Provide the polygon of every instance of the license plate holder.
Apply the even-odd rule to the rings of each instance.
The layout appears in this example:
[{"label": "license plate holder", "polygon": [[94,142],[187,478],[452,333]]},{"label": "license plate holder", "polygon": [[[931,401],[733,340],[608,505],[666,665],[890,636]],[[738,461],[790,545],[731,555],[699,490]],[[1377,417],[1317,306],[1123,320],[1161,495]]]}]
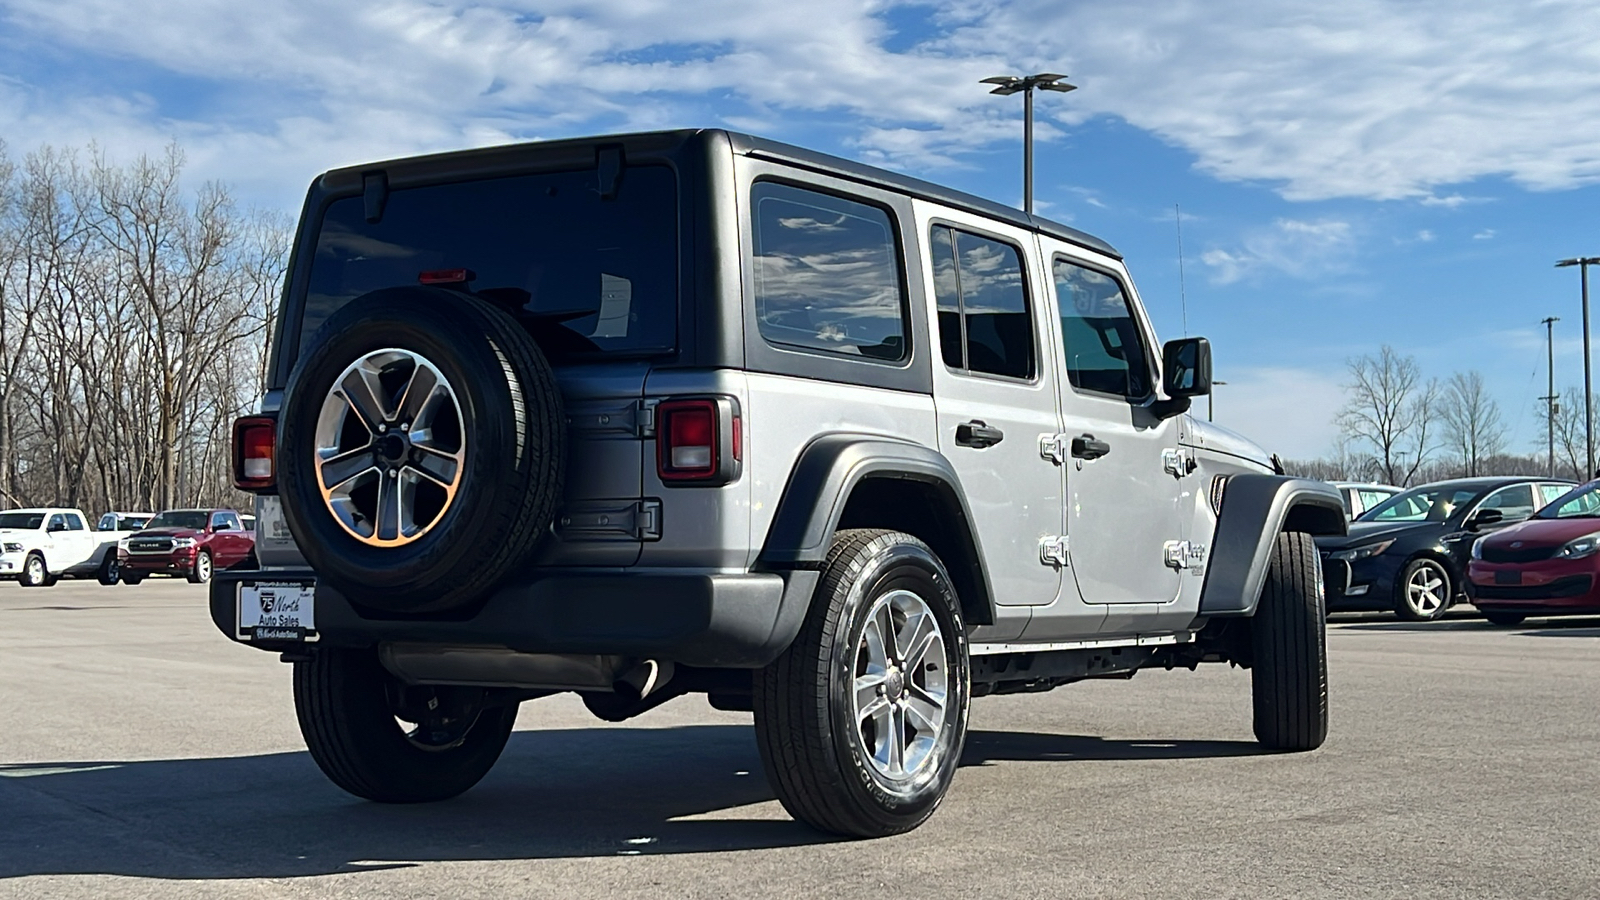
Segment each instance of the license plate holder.
[{"label": "license plate holder", "polygon": [[1495,572],[1495,583],[1498,585],[1521,585],[1523,581],[1521,570],[1500,570]]},{"label": "license plate holder", "polygon": [[237,596],[237,633],[240,640],[253,642],[292,643],[312,642],[318,639],[315,623],[315,581],[268,581],[241,581]]}]

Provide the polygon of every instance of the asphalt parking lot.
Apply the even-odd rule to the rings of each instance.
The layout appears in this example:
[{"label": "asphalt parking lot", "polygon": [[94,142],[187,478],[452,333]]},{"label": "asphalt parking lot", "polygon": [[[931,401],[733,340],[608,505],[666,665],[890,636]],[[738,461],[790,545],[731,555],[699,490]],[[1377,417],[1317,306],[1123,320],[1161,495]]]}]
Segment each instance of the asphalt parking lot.
[{"label": "asphalt parking lot", "polygon": [[384,807],[357,801],[329,785],[303,750],[291,706],[288,666],[218,636],[204,613],[204,588],[162,579],[133,587],[66,581],[48,590],[0,584],[0,690],[8,726],[0,731],[0,897],[1318,897],[1600,897],[1600,756],[1600,620],[1537,620],[1507,631],[1468,617],[1410,626],[1384,617],[1337,620],[1330,630],[1333,726],[1326,746],[1311,755],[1262,755],[1250,736],[1248,674],[1221,666],[1071,686],[1050,694],[977,700],[965,767],[936,818],[910,835],[870,842],[838,842],[788,820],[763,779],[747,714],[724,714],[686,697],[622,726],[597,722],[570,696],[525,704],[507,753],[483,784],[457,800],[431,806]]}]

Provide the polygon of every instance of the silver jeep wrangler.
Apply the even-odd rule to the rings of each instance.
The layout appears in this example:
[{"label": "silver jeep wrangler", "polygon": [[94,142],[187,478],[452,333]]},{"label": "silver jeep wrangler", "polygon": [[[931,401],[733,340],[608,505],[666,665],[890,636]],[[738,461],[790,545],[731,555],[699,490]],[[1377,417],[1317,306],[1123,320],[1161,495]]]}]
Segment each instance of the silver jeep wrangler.
[{"label": "silver jeep wrangler", "polygon": [[502,753],[521,701],[573,690],[599,718],[620,722],[685,693],[705,693],[716,709],[752,711],[767,776],[786,810],[819,829],[859,837],[904,832],[928,818],[949,787],[962,753],[970,699],[1210,661],[1252,668],[1255,735],[1270,749],[1313,750],[1327,734],[1324,597],[1314,535],[1345,533],[1341,499],[1325,484],[1289,478],[1258,447],[1188,416],[1190,398],[1210,392],[1210,346],[1199,337],[1158,344],[1117,251],[1091,235],[929,183],[745,135],[707,129],[535,143],[376,163],[324,173],[309,190],[276,329],[261,414],[235,423],[235,482],[257,495],[259,569],[217,573],[210,613],[224,634],[292,661],[299,723],[314,760],[342,789],[383,803],[441,800],[471,788]]}]

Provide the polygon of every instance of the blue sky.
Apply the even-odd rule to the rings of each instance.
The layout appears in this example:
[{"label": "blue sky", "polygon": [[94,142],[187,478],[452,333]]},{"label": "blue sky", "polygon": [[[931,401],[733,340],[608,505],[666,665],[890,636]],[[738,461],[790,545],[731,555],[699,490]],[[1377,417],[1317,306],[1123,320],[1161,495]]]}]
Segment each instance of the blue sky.
[{"label": "blue sky", "polygon": [[1183,332],[1174,205],[1181,207],[1188,332],[1212,338],[1216,356],[1217,418],[1288,457],[1308,458],[1331,450],[1347,359],[1390,342],[1438,378],[1478,368],[1514,431],[1512,449],[1534,451],[1542,434],[1536,398],[1545,392],[1543,316],[1557,315],[1557,388],[1581,384],[1578,274],[1551,267],[1558,257],[1600,253],[1600,23],[1587,3],[1353,0],[1342,5],[1213,0],[858,2],[761,3],[748,0],[515,0],[484,4],[315,0],[0,0],[0,134],[15,157],[42,145],[99,145],[123,160],[176,140],[187,150],[191,177],[226,180],[245,203],[294,213],[312,176],[336,165],[425,151],[627,129],[722,125],[876,163],[1010,203],[1020,203],[1020,98],[991,97],[977,79],[1001,73],[1068,72],[1080,91],[1038,98],[1036,203],[1045,214],[1102,236],[1122,250],[1164,339]]}]

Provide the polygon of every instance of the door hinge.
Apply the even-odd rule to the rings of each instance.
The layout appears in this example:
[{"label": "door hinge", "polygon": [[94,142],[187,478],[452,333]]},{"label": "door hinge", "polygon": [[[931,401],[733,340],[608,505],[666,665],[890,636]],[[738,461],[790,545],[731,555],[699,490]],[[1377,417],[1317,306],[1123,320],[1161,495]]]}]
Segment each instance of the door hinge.
[{"label": "door hinge", "polygon": [[1067,453],[1067,446],[1063,434],[1041,434],[1038,439],[1039,451],[1041,457],[1058,465],[1064,464]]},{"label": "door hinge", "polygon": [[593,500],[577,501],[567,506],[552,525],[552,530],[562,541],[648,541],[659,540],[661,536],[662,502],[656,499],[637,500]]},{"label": "door hinge", "polygon": [[1042,564],[1049,565],[1058,568],[1069,565],[1069,544],[1067,536],[1053,535],[1042,538],[1040,542],[1040,560]]},{"label": "door hinge", "polygon": [[1162,450],[1162,458],[1163,468],[1165,472],[1175,477],[1181,477],[1187,473],[1186,461],[1181,450],[1174,448],[1170,448]]},{"label": "door hinge", "polygon": [[611,401],[573,403],[568,406],[567,423],[570,431],[587,438],[649,438],[655,435],[655,414],[659,399],[642,399],[623,403]]}]

